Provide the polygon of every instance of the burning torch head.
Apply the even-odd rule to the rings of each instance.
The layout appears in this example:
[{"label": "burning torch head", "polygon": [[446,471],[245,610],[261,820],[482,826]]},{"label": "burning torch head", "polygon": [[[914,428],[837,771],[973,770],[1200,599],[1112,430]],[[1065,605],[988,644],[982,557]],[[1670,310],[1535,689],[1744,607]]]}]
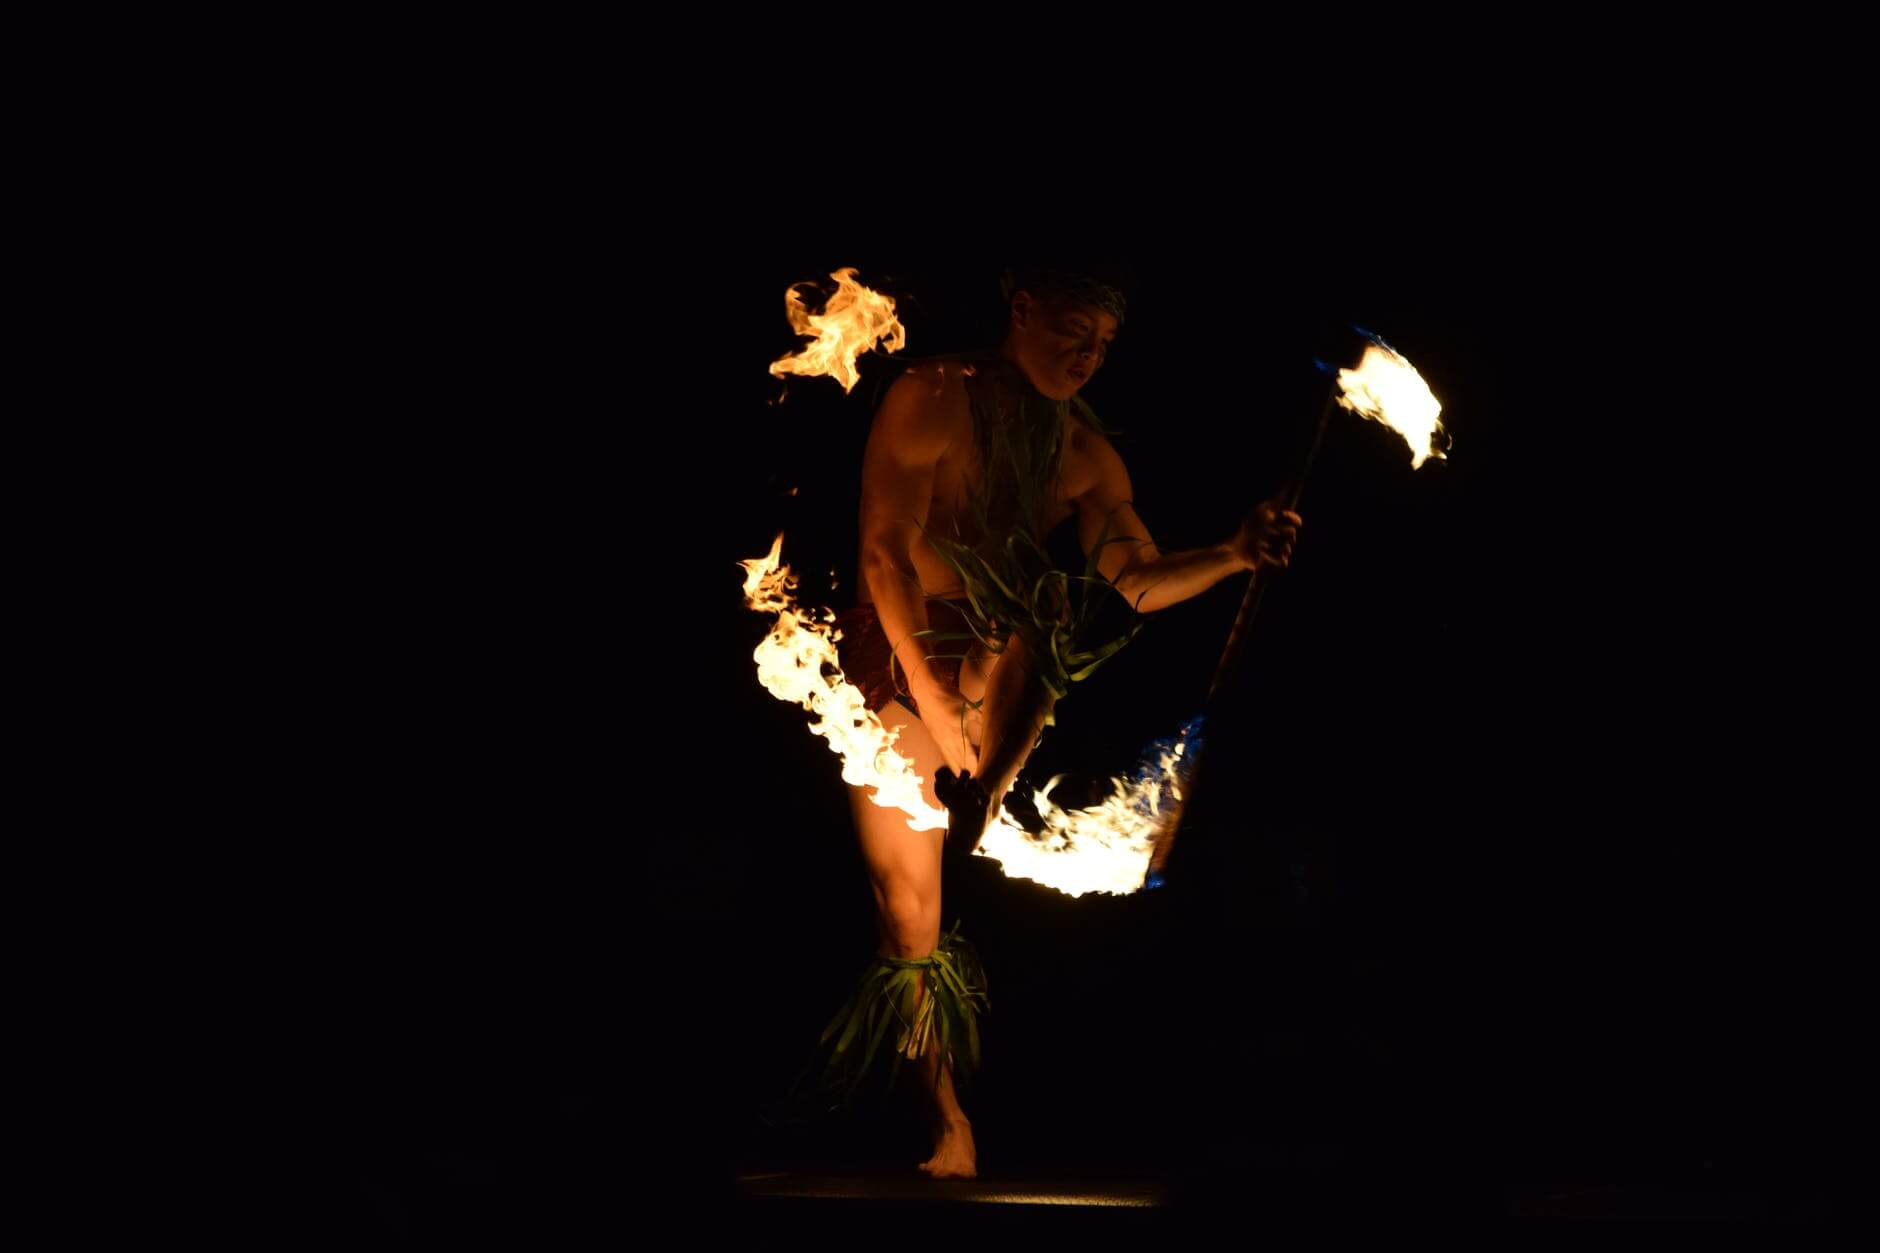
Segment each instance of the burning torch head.
[{"label": "burning torch head", "polygon": [[1353,326],[1364,347],[1355,368],[1343,368],[1318,361],[1319,369],[1337,378],[1337,402],[1342,408],[1393,429],[1410,448],[1413,468],[1421,467],[1429,458],[1443,459],[1453,442],[1439,420],[1442,405],[1410,362],[1375,333]]}]

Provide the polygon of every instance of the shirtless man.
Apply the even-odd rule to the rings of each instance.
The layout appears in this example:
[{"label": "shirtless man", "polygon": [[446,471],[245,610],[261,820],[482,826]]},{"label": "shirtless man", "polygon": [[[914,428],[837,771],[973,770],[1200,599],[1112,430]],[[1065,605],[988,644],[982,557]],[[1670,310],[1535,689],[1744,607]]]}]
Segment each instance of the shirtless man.
[{"label": "shirtless man", "polygon": [[[963,595],[958,575],[923,537],[922,528],[950,534],[982,477],[968,390],[969,362],[936,362],[909,370],[891,386],[877,411],[865,451],[862,478],[859,605],[870,606],[906,677],[906,694],[877,710],[922,778],[928,803],[940,807],[933,783],[941,768],[1009,783],[1035,740],[1041,712],[1017,709],[1029,666],[1021,648],[1009,647],[996,658],[977,648],[956,670],[926,654],[961,650],[955,645],[934,646],[917,634],[930,628],[927,598]],[[1300,518],[1270,502],[1257,507],[1232,537],[1208,548],[1160,553],[1133,507],[1129,472],[1108,439],[1067,413],[1061,474],[1048,500],[1045,533],[1074,517],[1086,553],[1104,534],[1134,538],[1102,548],[1099,570],[1143,614],[1193,597],[1232,574],[1264,564],[1288,565]],[[1013,293],[1002,355],[1035,390],[1054,400],[1072,399],[1101,366],[1121,323],[1121,298],[1114,291],[1075,277],[1042,275]],[[909,831],[904,813],[874,806],[865,787],[850,787],[851,806],[875,896],[884,957],[921,958],[933,953],[940,939],[942,831]],[[933,1177],[972,1177],[977,1169],[972,1128],[958,1102],[947,1061],[931,1048],[918,1061],[934,1135],[934,1153],[920,1168]]]}]

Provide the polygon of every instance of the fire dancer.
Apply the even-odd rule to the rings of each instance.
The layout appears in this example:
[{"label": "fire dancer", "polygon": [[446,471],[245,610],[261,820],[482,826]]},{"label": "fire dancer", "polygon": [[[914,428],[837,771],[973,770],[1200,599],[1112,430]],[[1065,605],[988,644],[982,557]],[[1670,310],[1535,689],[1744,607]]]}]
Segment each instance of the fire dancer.
[{"label": "fire dancer", "polygon": [[[1167,554],[1158,550],[1133,506],[1129,473],[1079,392],[1100,368],[1124,320],[1125,298],[1116,288],[1084,275],[1031,271],[1006,277],[1009,320],[998,353],[923,363],[896,378],[879,405],[863,457],[858,605],[839,616],[843,667],[922,774],[928,804],[949,810],[950,831],[910,831],[905,814],[871,804],[866,787],[850,787],[852,809],[877,906],[881,956],[826,1036],[849,1063],[868,1066],[875,1040],[917,1068],[933,1131],[933,1154],[919,1167],[933,1177],[972,1177],[977,1169],[972,1128],[958,1101],[953,1073],[968,1074],[978,1051],[977,1013],[986,1003],[984,978],[970,945],[955,932],[942,937],[941,868],[943,840],[974,848],[1071,680],[1083,677],[1128,638],[1088,639],[1092,591],[1121,596],[1137,614],[1151,613],[1194,596],[1238,571],[1289,563],[1301,518],[1272,501],[1254,508],[1233,536],[1211,547]],[[1071,519],[1106,586],[1098,590],[1044,565],[1046,536]]]}]

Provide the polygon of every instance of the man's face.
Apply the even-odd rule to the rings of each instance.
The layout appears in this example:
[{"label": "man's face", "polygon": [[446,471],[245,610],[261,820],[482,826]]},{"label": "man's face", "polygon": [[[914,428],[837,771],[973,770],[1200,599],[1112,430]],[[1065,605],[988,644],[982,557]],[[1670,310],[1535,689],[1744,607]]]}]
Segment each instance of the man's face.
[{"label": "man's face", "polygon": [[1055,296],[1033,297],[1030,292],[1015,293],[1013,303],[1012,343],[1018,364],[1039,391],[1055,400],[1067,400],[1082,388],[1101,365],[1120,324],[1112,314],[1098,307]]}]

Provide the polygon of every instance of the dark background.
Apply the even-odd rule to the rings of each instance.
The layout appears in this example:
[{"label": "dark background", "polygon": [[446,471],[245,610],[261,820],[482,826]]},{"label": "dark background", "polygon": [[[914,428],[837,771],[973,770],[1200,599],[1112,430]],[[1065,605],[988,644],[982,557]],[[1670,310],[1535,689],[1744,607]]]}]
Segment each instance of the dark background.
[{"label": "dark background", "polygon": [[[951,873],[946,908],[985,956],[993,993],[983,1088],[971,1101],[983,1174],[1114,1172],[1162,1178],[1194,1209],[1259,1197],[1341,1213],[1498,1215],[1569,1193],[1731,1196],[1773,1213],[1815,1213],[1830,1188],[1837,1077],[1820,862],[1803,852],[1827,819],[1804,777],[1820,762],[1799,733],[1773,734],[1798,603],[1735,487],[1757,470],[1755,448],[1695,431],[1638,305],[1662,280],[1592,240],[1492,244],[1463,225],[1411,251],[1246,238],[1223,220],[1172,216],[1141,224],[1093,257],[1130,280],[1129,322],[1086,397],[1115,428],[1143,516],[1164,549],[1214,542],[1287,476],[1326,388],[1310,358],[1336,349],[1346,322],[1372,327],[1410,357],[1442,400],[1453,456],[1413,474],[1395,436],[1340,413],[1311,478],[1298,561],[1268,598],[1236,686],[1210,727],[1209,772],[1163,889],[1127,898],[1068,898],[990,873]],[[742,608],[736,560],[761,555],[780,529],[807,599],[845,605],[853,587],[857,472],[876,385],[894,366],[874,359],[856,392],[764,371],[790,347],[784,289],[846,265],[901,297],[913,356],[983,345],[998,326],[1000,260],[1040,254],[1026,242],[841,251],[769,225],[741,233],[627,240],[602,263],[552,244],[438,289],[430,262],[409,276],[415,317],[381,331],[411,383],[374,396],[331,454],[343,466],[304,617],[323,645],[304,669],[316,728],[303,881],[319,886],[321,931],[306,943],[328,1207],[365,1223],[430,1232],[614,1221],[648,1204],[733,1203],[738,1172],[909,1167],[924,1154],[918,1127],[894,1108],[801,1126],[764,1123],[873,950],[872,908],[833,759],[755,680],[749,658],[765,623]],[[1037,771],[1117,772],[1198,708],[1244,581],[1155,616],[1139,640],[1066,701]]]}]

